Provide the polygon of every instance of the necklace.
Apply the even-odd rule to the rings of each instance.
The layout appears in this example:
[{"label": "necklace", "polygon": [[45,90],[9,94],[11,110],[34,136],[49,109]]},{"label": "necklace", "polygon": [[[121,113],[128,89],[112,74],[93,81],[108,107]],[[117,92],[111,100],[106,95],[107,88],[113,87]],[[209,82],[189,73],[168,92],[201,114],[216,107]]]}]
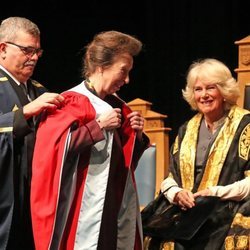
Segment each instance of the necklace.
[{"label": "necklace", "polygon": [[89,91],[93,93],[93,94],[97,96],[97,93],[95,89],[93,84],[91,83],[89,79],[87,79],[83,82],[85,82],[85,85]]},{"label": "necklace", "polygon": [[87,79],[85,81],[89,88],[94,90],[94,86],[90,81],[87,77]]}]

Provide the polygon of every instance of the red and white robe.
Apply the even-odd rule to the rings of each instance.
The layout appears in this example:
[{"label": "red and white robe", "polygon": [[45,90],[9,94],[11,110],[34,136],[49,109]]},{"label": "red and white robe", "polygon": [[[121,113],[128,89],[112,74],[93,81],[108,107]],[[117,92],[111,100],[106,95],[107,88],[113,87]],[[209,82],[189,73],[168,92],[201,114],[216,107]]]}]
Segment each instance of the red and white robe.
[{"label": "red and white robe", "polygon": [[[31,193],[31,207],[33,228],[36,248],[37,250],[48,249],[110,249],[142,249],[142,232],[139,205],[137,196],[134,172],[138,159],[148,144],[137,146],[138,150],[134,151],[136,136],[125,116],[132,111],[118,98],[112,95],[109,99],[112,106],[91,93],[82,83],[72,89],[63,93],[65,100],[65,105],[51,114],[45,116],[41,122],[38,130],[33,161],[33,171]],[[95,119],[102,113],[113,107],[122,108],[123,122],[121,128],[104,132],[104,140],[96,131],[99,125],[94,126]],[[77,144],[85,144],[77,154],[69,153],[74,131],[77,127],[87,135],[83,141]]]}]

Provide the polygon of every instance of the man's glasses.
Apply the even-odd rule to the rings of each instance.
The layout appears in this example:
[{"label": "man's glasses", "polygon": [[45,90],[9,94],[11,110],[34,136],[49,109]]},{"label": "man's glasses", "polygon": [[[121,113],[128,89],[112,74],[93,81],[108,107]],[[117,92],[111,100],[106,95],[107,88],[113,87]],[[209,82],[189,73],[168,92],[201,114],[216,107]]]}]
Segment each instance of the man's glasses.
[{"label": "man's glasses", "polygon": [[40,48],[35,48],[30,46],[26,47],[10,42],[5,42],[5,43],[13,45],[17,47],[27,56],[31,58],[35,54],[39,57],[41,57],[43,53],[43,50]]}]

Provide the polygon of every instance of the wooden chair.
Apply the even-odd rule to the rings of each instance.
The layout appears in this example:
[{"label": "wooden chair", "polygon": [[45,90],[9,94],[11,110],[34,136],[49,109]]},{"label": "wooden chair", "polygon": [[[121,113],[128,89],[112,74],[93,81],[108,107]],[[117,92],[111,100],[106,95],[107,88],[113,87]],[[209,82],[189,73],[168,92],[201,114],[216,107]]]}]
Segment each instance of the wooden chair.
[{"label": "wooden chair", "polygon": [[250,83],[245,85],[244,101],[244,106],[242,106],[246,109],[250,110]]},{"label": "wooden chair", "polygon": [[[132,110],[141,112],[145,119],[144,127],[144,131],[150,139],[151,145],[154,145],[146,150],[143,155],[139,162],[138,171],[136,175],[138,179],[139,198],[141,206],[145,206],[148,202],[152,200],[160,189],[161,182],[166,178],[168,172],[169,160],[169,131],[172,129],[164,127],[164,120],[168,115],[161,114],[151,110],[152,103],[138,98],[128,103],[129,106]],[[144,176],[144,171],[146,172]]]}]

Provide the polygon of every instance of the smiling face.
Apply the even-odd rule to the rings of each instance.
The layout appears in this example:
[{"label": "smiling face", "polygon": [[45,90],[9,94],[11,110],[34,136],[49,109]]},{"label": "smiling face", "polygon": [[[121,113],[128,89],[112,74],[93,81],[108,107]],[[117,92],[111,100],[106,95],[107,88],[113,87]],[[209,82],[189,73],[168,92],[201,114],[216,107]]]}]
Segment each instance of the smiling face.
[{"label": "smiling face", "polygon": [[204,114],[205,117],[209,117],[210,120],[215,121],[216,121],[222,117],[224,113],[224,99],[218,88],[216,84],[208,83],[204,83],[199,80],[197,80],[194,86],[194,98],[199,111]]},{"label": "smiling face", "polygon": [[[21,82],[24,82],[28,80],[32,75],[39,57],[36,53],[31,56],[26,55],[19,47],[14,45],[10,43],[2,43],[1,46],[1,53],[4,53],[5,59],[2,63],[2,64],[15,78]],[[16,44],[25,47],[40,48],[40,39],[39,37],[35,37],[22,31],[18,31],[17,37],[14,42]]]},{"label": "smiling face", "polygon": [[119,55],[114,58],[114,63],[110,66],[108,68],[104,68],[102,74],[103,80],[102,91],[105,92],[105,95],[110,94],[112,94],[120,90],[120,89],[124,84],[128,84],[129,82],[129,73],[131,70],[133,66],[133,57],[127,53],[126,53]]}]

